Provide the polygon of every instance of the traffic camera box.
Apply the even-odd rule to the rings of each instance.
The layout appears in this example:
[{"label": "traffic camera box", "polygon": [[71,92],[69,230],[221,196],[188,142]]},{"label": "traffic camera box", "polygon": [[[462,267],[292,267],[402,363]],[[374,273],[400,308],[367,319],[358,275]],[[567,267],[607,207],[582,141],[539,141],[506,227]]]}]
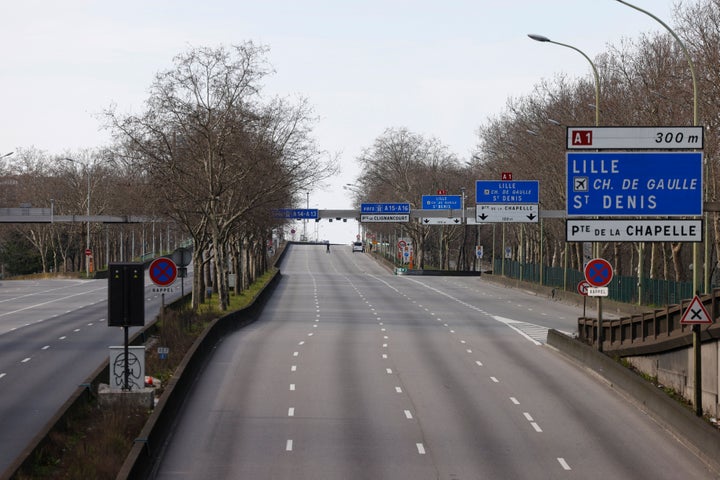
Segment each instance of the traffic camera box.
[{"label": "traffic camera box", "polygon": [[144,265],[140,263],[114,263],[109,265],[108,290],[108,326],[144,326],[145,297],[144,272]]}]

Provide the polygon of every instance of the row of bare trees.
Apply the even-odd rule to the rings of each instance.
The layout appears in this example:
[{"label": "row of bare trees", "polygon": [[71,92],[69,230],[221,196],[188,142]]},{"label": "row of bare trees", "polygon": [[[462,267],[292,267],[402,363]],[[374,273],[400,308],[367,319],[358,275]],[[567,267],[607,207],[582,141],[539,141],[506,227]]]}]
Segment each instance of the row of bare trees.
[{"label": "row of bare trees", "polygon": [[[219,308],[226,309],[229,295],[228,273],[236,273],[240,289],[244,288],[266,269],[267,243],[273,230],[282,220],[274,219],[271,210],[293,205],[305,191],[335,171],[334,163],[317,146],[311,134],[314,119],[306,101],[281,98],[265,99],[261,94],[264,79],[272,70],[265,60],[266,48],[250,42],[226,48],[194,48],[175,57],[173,67],[156,75],[143,111],[139,114],[123,114],[110,107],[105,113],[106,125],[114,135],[114,144],[105,151],[37,161],[42,156],[33,151],[14,158],[12,171],[5,176],[23,176],[23,187],[16,198],[1,199],[7,205],[19,205],[25,196],[36,205],[52,203],[58,213],[84,214],[87,200],[92,198],[92,214],[129,214],[161,219],[193,241],[193,307],[203,300],[207,286],[212,286],[217,293]],[[77,226],[34,226],[18,227],[32,237],[45,228],[55,230],[54,237],[63,235],[61,229],[77,229],[66,251],[82,252],[82,233]],[[33,178],[43,187],[32,187]]]},{"label": "row of bare trees", "polygon": [[[198,273],[209,263],[220,309],[226,309],[229,295],[228,272],[238,272],[241,285],[247,285],[264,260],[265,245],[272,225],[272,209],[292,204],[301,192],[334,172],[334,164],[325,158],[310,134],[314,120],[306,101],[294,103],[277,97],[266,101],[261,94],[262,82],[271,70],[265,59],[266,48],[248,42],[228,48],[196,48],[175,57],[174,68],[158,73],[151,87],[145,111],[137,115],[123,115],[113,110],[106,111],[106,118],[119,146],[118,157],[134,171],[140,172],[154,194],[155,208],[178,223],[191,237],[194,245],[193,266]],[[197,305],[204,295],[203,275],[194,275],[193,306]]]},{"label": "row of bare trees", "polygon": [[[595,77],[573,78],[560,74],[554,78],[542,80],[531,93],[508,100],[505,110],[479,126],[476,153],[464,163],[435,139],[427,139],[402,129],[389,129],[359,156],[364,171],[358,181],[363,194],[357,201],[405,201],[418,208],[423,194],[434,194],[438,188],[454,194],[467,191],[468,206],[474,206],[475,179],[501,179],[501,172],[512,172],[514,180],[539,180],[541,210],[565,210],[565,126],[594,125],[597,107],[601,126],[680,126],[693,124],[693,87],[689,65],[678,42],[668,33],[655,33],[624,40],[618,45],[608,45],[607,50],[592,60],[599,72],[600,100],[595,106]],[[720,122],[720,0],[705,0],[676,8],[674,30],[679,33],[691,56],[697,78],[699,124],[705,127],[704,155],[707,166],[705,180],[706,202],[717,202],[720,186],[718,129]],[[601,256],[610,259],[619,275],[635,275],[686,282],[693,269],[690,243],[654,243],[649,245],[650,255],[639,255],[644,245],[636,243],[610,243],[602,245]],[[581,244],[571,244],[567,254],[564,221],[548,219],[540,226],[507,224],[508,243],[513,244],[515,259],[521,250],[528,261],[541,258],[551,266],[562,266],[567,260],[572,268],[580,269],[583,261]],[[430,257],[436,266],[439,259],[456,257],[438,249],[450,248],[461,260],[474,239],[457,227],[428,227],[417,224],[404,226],[414,241],[419,264]],[[720,251],[720,221],[716,212],[707,212],[708,245],[708,269],[712,272]],[[482,226],[477,244],[497,243],[492,230]],[[372,231],[382,231],[386,226],[373,224]],[[545,45],[536,48],[555,48]]]}]

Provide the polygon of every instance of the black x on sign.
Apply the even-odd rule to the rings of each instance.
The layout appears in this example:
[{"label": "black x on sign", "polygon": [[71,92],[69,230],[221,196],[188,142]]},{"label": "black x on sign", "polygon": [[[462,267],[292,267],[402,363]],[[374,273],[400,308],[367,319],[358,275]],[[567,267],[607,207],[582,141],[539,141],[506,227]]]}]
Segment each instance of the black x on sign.
[{"label": "black x on sign", "polygon": [[698,296],[696,295],[691,302],[685,311],[679,323],[685,325],[692,324],[712,324],[712,319]]}]

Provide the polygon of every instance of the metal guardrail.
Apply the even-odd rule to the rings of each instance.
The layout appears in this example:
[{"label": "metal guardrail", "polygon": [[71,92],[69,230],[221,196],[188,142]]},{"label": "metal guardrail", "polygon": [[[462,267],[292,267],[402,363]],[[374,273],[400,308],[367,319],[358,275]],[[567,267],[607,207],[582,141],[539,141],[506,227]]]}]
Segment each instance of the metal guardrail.
[{"label": "metal guardrail", "polygon": [[[624,356],[652,354],[692,345],[692,326],[679,324],[684,312],[693,299],[686,299],[679,303],[640,314],[613,320],[603,320],[602,324],[603,338],[603,351],[611,355]],[[590,344],[597,344],[597,318],[580,317],[578,321],[578,336],[580,340]],[[714,289],[711,294],[700,296],[701,301],[714,321],[720,313],[720,289]],[[701,329],[703,340],[720,338],[720,324],[713,323],[709,325],[703,325]]]}]

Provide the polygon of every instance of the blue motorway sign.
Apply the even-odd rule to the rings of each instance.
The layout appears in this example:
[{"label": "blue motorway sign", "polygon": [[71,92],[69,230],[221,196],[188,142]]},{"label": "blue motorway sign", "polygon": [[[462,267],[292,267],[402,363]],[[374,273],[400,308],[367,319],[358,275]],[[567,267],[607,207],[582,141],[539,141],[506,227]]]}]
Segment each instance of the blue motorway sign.
[{"label": "blue motorway sign", "polygon": [[294,209],[286,208],[284,209],[277,209],[273,210],[273,215],[275,218],[298,219],[318,219],[318,209],[300,209],[302,208]]},{"label": "blue motorway sign", "polygon": [[410,207],[409,203],[365,203],[361,205],[361,213],[375,214],[377,213],[381,214],[396,213],[410,213]]},{"label": "blue motorway sign", "polygon": [[481,204],[539,204],[539,181],[535,180],[525,181],[502,181],[476,180],[476,203]]},{"label": "blue motorway sign", "polygon": [[703,161],[702,152],[568,152],[567,157],[567,216],[696,216],[703,214]]},{"label": "blue motorway sign", "polygon": [[422,195],[422,209],[435,210],[445,210],[462,209],[461,195]]}]

